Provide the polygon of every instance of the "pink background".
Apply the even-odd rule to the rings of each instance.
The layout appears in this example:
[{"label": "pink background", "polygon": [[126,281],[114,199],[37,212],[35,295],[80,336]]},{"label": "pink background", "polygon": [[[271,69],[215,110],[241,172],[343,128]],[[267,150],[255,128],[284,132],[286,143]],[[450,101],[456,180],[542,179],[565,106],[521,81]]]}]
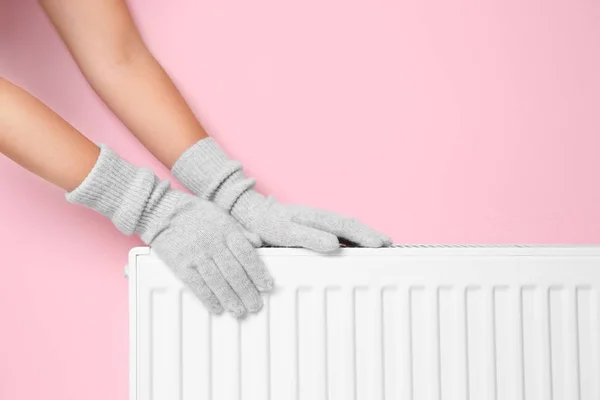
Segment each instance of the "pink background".
[{"label": "pink background", "polygon": [[[352,0],[162,1],[134,0],[130,4],[148,45],[173,77],[207,128],[260,182],[259,188],[284,200],[328,208],[355,216],[392,235],[395,242],[484,243],[600,243],[600,113],[600,3],[594,0],[455,0]],[[0,399],[123,400],[128,396],[127,281],[122,275],[128,250],[140,241],[121,236],[106,219],[65,202],[62,192],[0,157],[0,247]],[[0,75],[28,89],[95,141],[107,143],[134,163],[152,165],[162,177],[169,176],[108,111],[89,88],[38,6],[32,1],[0,0]]]}]

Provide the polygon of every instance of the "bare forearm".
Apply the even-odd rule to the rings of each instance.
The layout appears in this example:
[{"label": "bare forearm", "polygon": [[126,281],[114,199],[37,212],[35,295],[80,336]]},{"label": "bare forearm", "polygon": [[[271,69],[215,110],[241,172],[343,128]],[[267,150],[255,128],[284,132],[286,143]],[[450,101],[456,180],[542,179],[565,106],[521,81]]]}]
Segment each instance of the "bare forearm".
[{"label": "bare forearm", "polygon": [[97,146],[82,135],[65,121],[34,97],[22,89],[0,78],[0,152],[35,174],[52,183],[68,191],[72,190],[82,182],[92,168],[98,156],[99,151]]},{"label": "bare forearm", "polygon": [[169,77],[145,46],[123,0],[40,0],[43,6],[90,84],[108,106],[143,144],[164,164],[170,168],[184,151],[197,141],[206,137],[206,133]]}]

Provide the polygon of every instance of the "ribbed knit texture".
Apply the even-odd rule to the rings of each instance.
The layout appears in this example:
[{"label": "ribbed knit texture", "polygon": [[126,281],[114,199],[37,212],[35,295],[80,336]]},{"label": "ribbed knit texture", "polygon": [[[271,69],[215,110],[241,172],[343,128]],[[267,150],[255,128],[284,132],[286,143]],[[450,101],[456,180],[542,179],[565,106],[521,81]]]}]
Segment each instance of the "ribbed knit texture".
[{"label": "ribbed knit texture", "polygon": [[231,161],[212,138],[205,138],[196,143],[183,153],[172,169],[173,175],[185,186],[199,197],[212,201],[227,211],[247,229],[257,234],[267,244],[290,247],[303,247],[324,252],[335,250],[339,247],[338,237],[342,237],[361,246],[368,247],[390,246],[391,239],[354,219],[330,212],[302,206],[280,204],[273,197],[266,197],[253,190],[255,181],[246,177],[239,162]]},{"label": "ribbed knit texture", "polygon": [[74,190],[66,194],[66,198],[70,202],[84,205],[108,217],[120,231],[127,235],[135,233],[139,234],[145,242],[149,242],[152,234],[173,210],[181,197],[181,193],[169,191],[170,185],[168,181],[161,182],[150,169],[136,167],[122,159],[105,145],[100,145],[100,154],[95,166],[82,183]]},{"label": "ribbed knit texture", "polygon": [[247,178],[242,171],[242,166],[240,162],[230,160],[227,156],[212,138],[207,138],[197,142],[181,155],[175,164],[172,170],[173,175],[186,187],[194,193],[201,197],[214,202],[229,211],[240,196],[247,191],[253,188],[256,180]]},{"label": "ribbed knit texture", "polygon": [[223,308],[240,317],[247,310],[254,312],[262,308],[262,301],[258,290],[270,290],[273,282],[252,245],[244,235],[237,222],[223,210],[209,201],[178,191],[172,190],[168,181],[160,181],[150,169],[135,167],[119,157],[106,146],[100,146],[100,155],[93,169],[82,183],[74,190],[66,195],[68,201],[84,205],[108,217],[120,231],[128,235],[137,233],[193,292],[211,312],[218,312]]}]

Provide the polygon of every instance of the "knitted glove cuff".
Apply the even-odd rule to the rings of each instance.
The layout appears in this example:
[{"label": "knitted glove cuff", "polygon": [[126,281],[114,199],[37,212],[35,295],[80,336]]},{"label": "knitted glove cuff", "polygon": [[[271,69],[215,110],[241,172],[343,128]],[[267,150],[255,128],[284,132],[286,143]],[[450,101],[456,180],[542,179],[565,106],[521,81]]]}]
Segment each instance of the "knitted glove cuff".
[{"label": "knitted glove cuff", "polygon": [[231,160],[212,138],[206,138],[197,142],[183,153],[172,168],[172,174],[187,188],[200,197],[213,202],[225,209],[230,211],[240,196],[253,188],[256,180],[247,178],[242,171],[242,164],[236,161]]},{"label": "knitted glove cuff", "polygon": [[147,244],[154,234],[179,201],[180,196],[169,189],[170,185],[168,181],[161,182],[150,169],[136,167],[121,158],[105,145],[100,145],[100,154],[93,168],[81,184],[74,190],[65,195],[69,202],[80,204],[96,211],[109,218],[120,231],[127,235],[138,233]]}]

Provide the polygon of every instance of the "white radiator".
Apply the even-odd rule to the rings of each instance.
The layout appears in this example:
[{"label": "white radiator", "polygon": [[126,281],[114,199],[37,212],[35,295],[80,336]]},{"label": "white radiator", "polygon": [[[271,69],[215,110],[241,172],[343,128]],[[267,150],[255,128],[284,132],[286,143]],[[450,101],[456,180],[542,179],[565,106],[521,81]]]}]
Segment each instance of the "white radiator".
[{"label": "white radiator", "polygon": [[148,248],[132,249],[127,272],[130,280],[131,400],[544,400],[600,400],[600,246],[397,246],[386,249],[344,249],[337,255],[323,256],[299,249],[261,248],[260,252],[276,280],[276,290],[267,300],[262,312],[239,323],[228,315],[211,317]]}]

